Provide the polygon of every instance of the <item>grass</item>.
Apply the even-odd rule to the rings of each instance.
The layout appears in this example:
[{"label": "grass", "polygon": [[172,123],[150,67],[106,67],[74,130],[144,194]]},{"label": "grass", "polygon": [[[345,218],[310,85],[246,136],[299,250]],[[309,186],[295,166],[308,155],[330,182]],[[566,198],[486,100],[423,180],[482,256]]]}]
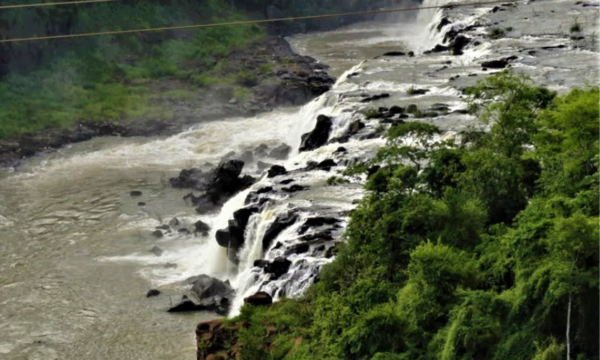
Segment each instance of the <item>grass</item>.
[{"label": "grass", "polygon": [[[165,79],[176,79],[199,87],[203,87],[218,83],[233,85],[237,82],[248,87],[257,80],[253,72],[242,72],[228,76],[222,74],[227,64],[226,56],[231,50],[245,47],[265,35],[264,29],[255,25],[233,27],[213,28],[194,31],[184,40],[158,36],[151,41],[141,35],[130,35],[112,39],[100,38],[89,41],[74,40],[62,49],[53,50],[57,55],[47,55],[44,62],[32,71],[19,73],[15,71],[0,79],[0,139],[12,138],[50,128],[69,128],[81,122],[122,121],[143,117],[159,117],[168,119],[173,117],[173,112],[153,105],[148,84]],[[138,22],[147,20],[151,23],[171,20],[177,14],[170,14],[168,5],[158,14],[155,5],[139,4],[140,9],[132,10],[133,14],[114,13],[115,8],[108,6],[99,6],[97,10],[110,23],[103,26],[115,25],[132,17]],[[170,90],[160,96],[175,99],[188,99],[194,96],[193,91],[181,90]],[[79,13],[80,22],[91,28],[95,26],[94,17],[84,11]],[[242,20],[245,16],[227,13],[209,20],[220,21]],[[234,90],[234,97],[244,99],[251,95],[249,91],[237,85]],[[224,9],[229,9],[225,0],[211,0],[209,5],[218,8],[212,14],[219,14],[219,5]],[[260,70],[268,71],[266,66]]]},{"label": "grass", "polygon": [[500,28],[495,28],[488,34],[488,38],[493,39],[499,39],[505,36],[505,32],[504,29]]},{"label": "grass", "polygon": [[407,89],[407,94],[410,95],[414,95],[416,92],[416,90],[414,86],[410,86],[408,90]]},{"label": "grass", "polygon": [[370,108],[366,110],[365,111],[364,113],[367,120],[372,119],[378,118],[382,115],[381,114],[377,109]]},{"label": "grass", "polygon": [[574,20],[570,28],[570,32],[573,33],[578,33],[583,31],[582,27],[578,20],[579,19],[574,19]]},{"label": "grass", "polygon": [[158,95],[160,96],[158,97],[165,98],[176,100],[184,100],[193,98],[197,96],[197,93],[193,91],[182,89],[176,89],[172,90],[169,90]]}]

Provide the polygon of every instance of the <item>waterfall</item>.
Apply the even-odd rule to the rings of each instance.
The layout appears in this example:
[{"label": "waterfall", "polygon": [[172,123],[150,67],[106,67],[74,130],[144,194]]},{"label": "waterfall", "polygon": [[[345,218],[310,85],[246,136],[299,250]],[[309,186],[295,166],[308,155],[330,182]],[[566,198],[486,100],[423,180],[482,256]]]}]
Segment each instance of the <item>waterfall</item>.
[{"label": "waterfall", "polygon": [[[265,291],[276,299],[282,296],[294,297],[301,296],[320,271],[321,267],[332,260],[326,253],[340,238],[344,227],[339,225],[333,233],[333,238],[338,240],[313,243],[300,239],[299,229],[306,219],[315,216],[324,216],[322,210],[345,223],[341,210],[323,210],[329,208],[315,200],[297,200],[280,192],[276,192],[277,196],[269,196],[270,201],[257,213],[251,216],[244,232],[244,245],[238,251],[239,265],[234,268],[227,258],[226,249],[219,247],[214,240],[216,230],[226,228],[235,211],[244,206],[244,200],[249,192],[270,186],[277,187],[282,178],[274,179],[264,177],[250,189],[236,196],[225,205],[215,222],[211,238],[213,242],[214,269],[221,273],[226,272],[236,290],[229,316],[237,315],[243,303],[243,299],[259,291]],[[364,61],[343,73],[331,90],[303,107],[296,114],[284,115],[294,117],[293,121],[288,122],[288,137],[285,142],[291,146],[293,150],[288,159],[282,163],[288,170],[299,169],[294,178],[302,177],[302,182],[321,181],[322,185],[327,178],[334,174],[304,171],[300,169],[309,161],[319,161],[331,157],[332,149],[325,146],[313,151],[298,153],[302,134],[312,131],[318,115],[322,114],[334,117],[330,138],[340,136],[348,127],[351,122],[362,118],[355,108],[349,108],[342,95],[360,91],[369,91],[369,83],[360,84],[350,80],[349,75],[363,70]],[[438,32],[436,27],[443,15],[443,9],[427,9],[419,13],[412,28],[419,31],[413,37],[419,48],[425,50],[442,41],[444,32]],[[281,232],[273,240],[269,249],[263,251],[263,239],[266,232],[279,215],[292,210],[298,218],[296,222]],[[291,262],[288,272],[276,278],[253,265],[259,259],[270,261],[283,256]],[[424,0],[423,7],[440,6],[449,3],[449,0]],[[310,243],[309,250],[299,254],[288,251],[291,247]],[[318,230],[308,230],[304,235],[317,235]],[[343,193],[344,200],[351,204],[349,194]],[[312,210],[312,206],[316,206],[318,210]]]},{"label": "waterfall", "polygon": [[[446,28],[439,31],[436,28],[443,16],[444,10],[439,8],[432,8],[430,9],[426,9],[420,10],[417,16],[416,23],[419,45],[418,46],[418,50],[423,51],[431,49],[437,44],[443,43]],[[451,0],[423,0],[422,7],[438,7],[446,5],[452,2]],[[448,27],[452,25],[445,25]]]}]

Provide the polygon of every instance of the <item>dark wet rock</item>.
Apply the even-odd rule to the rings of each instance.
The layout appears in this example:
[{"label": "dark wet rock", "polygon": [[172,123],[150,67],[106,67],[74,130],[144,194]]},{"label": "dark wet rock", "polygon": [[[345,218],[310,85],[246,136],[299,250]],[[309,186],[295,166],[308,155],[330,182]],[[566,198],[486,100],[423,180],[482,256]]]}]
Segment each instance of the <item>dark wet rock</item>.
[{"label": "dark wet rock", "polygon": [[156,229],[161,230],[167,231],[171,229],[170,228],[169,225],[165,224],[162,225],[158,226],[157,225]]},{"label": "dark wet rock", "polygon": [[449,111],[449,107],[447,104],[439,103],[434,103],[429,109],[429,111],[441,112],[445,113]]},{"label": "dark wet rock", "polygon": [[182,295],[178,300],[177,297],[171,298],[171,307],[166,312],[182,312],[201,311],[206,309],[200,306],[193,301],[186,295]]},{"label": "dark wet rock", "polygon": [[462,35],[458,35],[450,44],[450,49],[452,49],[452,54],[455,55],[461,55],[463,54],[463,50],[471,41],[471,39],[467,37]]},{"label": "dark wet rock", "polygon": [[146,292],[146,298],[155,297],[161,294],[161,292],[160,291],[155,289],[150,289],[152,290],[148,290],[147,294]]},{"label": "dark wet rock", "polygon": [[220,303],[221,299],[226,298],[230,298],[234,295],[234,291],[229,284],[218,279],[205,275],[200,275],[188,279],[188,283],[192,283],[192,293],[202,304],[207,305],[213,303]]},{"label": "dark wet rock", "polygon": [[321,241],[328,241],[333,240],[332,231],[330,230],[324,230],[326,231],[321,231],[311,234],[307,234],[300,237],[299,236],[299,240],[307,242],[312,242],[320,240]]},{"label": "dark wet rock", "polygon": [[272,241],[284,230],[295,223],[297,219],[297,215],[290,211],[285,213],[279,214],[273,222],[267,229],[263,238],[263,250],[266,251],[271,244]]},{"label": "dark wet rock", "polygon": [[271,186],[267,187],[264,187],[256,191],[257,194],[262,194],[269,193],[273,191],[273,187],[269,187]]},{"label": "dark wet rock", "polygon": [[414,57],[414,55],[415,55],[413,51],[409,51],[407,55],[410,57]]},{"label": "dark wet rock", "polygon": [[357,133],[362,129],[366,126],[365,125],[362,121],[358,120],[357,120],[350,124],[348,131],[350,135],[353,135]]},{"label": "dark wet rock", "polygon": [[[178,233],[186,235],[191,234],[191,232],[186,228],[181,228],[177,230],[178,232]],[[208,235],[208,233],[204,233],[206,234],[202,234],[204,235]]]},{"label": "dark wet rock", "polygon": [[510,61],[512,61],[518,59],[518,57],[516,56],[509,56],[511,57],[506,57],[501,59],[495,60],[486,61],[481,63],[482,68],[502,69],[507,67]]},{"label": "dark wet rock", "polygon": [[207,235],[210,229],[210,226],[204,222],[200,220],[198,220],[194,225],[196,232],[202,233],[203,235]]},{"label": "dark wet rock", "polygon": [[335,154],[339,154],[348,152],[346,151],[348,150],[344,147],[340,147],[342,146],[338,147],[334,153]]},{"label": "dark wet rock", "polygon": [[142,196],[142,192],[137,190],[133,190],[135,191],[131,191],[130,194],[131,197],[137,197]]},{"label": "dark wet rock", "polygon": [[287,174],[287,169],[286,171],[285,167],[278,165],[274,165],[269,169],[267,177],[270,178],[272,178],[278,176]]},{"label": "dark wet rock", "polygon": [[144,202],[138,202],[138,204],[136,205],[140,206],[144,206],[147,204]]},{"label": "dark wet rock", "polygon": [[244,233],[250,217],[253,214],[259,211],[258,207],[253,206],[247,207],[237,210],[233,215],[233,219],[229,221],[228,227],[225,229],[221,229],[216,232],[216,240],[220,246],[235,250],[241,248],[244,242]]},{"label": "dark wet rock", "polygon": [[404,56],[406,55],[406,53],[399,51],[390,51],[392,52],[387,52],[382,55],[382,56],[387,57],[385,56],[389,57]]},{"label": "dark wet rock", "polygon": [[162,267],[169,269],[173,269],[178,267],[178,265],[173,263],[167,263]]},{"label": "dark wet rock", "polygon": [[267,260],[255,260],[253,264],[254,267],[264,268],[270,264],[271,263]]},{"label": "dark wet rock", "polygon": [[157,238],[162,238],[164,235],[162,231],[160,230],[157,230],[153,231],[151,235]]},{"label": "dark wet rock", "polygon": [[436,28],[438,32],[442,30],[444,26],[451,24],[451,22],[446,15],[445,17],[444,15],[440,21],[437,26]]},{"label": "dark wet rock", "polygon": [[269,157],[276,159],[281,160],[288,158],[289,154],[290,154],[292,149],[289,145],[283,144],[281,144],[275,148],[269,153]]},{"label": "dark wet rock", "polygon": [[169,222],[168,226],[172,228],[178,227],[181,224],[179,220],[176,217],[172,219]]},{"label": "dark wet rock", "polygon": [[408,92],[409,95],[423,95],[429,92],[430,91],[429,89],[425,89],[411,88]]},{"label": "dark wet rock", "polygon": [[248,297],[244,298],[244,304],[256,306],[268,306],[272,304],[273,303],[273,299],[272,298],[268,293],[264,292],[259,292],[255,294]]},{"label": "dark wet rock", "polygon": [[390,94],[388,93],[384,93],[375,95],[371,96],[368,96],[364,97],[361,101],[362,103],[366,103],[371,102],[390,97]]},{"label": "dark wet rock", "polygon": [[352,73],[347,75],[348,80],[349,79],[355,77],[357,77],[361,74],[358,72],[354,72]]},{"label": "dark wet rock", "polygon": [[273,275],[272,279],[277,279],[286,273],[289,269],[291,265],[291,261],[290,261],[283,257],[279,257],[274,260],[265,267],[264,270],[265,273],[269,273]]},{"label": "dark wet rock", "polygon": [[294,179],[286,179],[281,181],[280,180],[279,184],[286,185],[287,185],[295,181]]},{"label": "dark wet rock", "polygon": [[292,193],[307,190],[309,189],[309,186],[304,186],[295,184],[289,187],[284,187],[281,189],[282,191],[288,193]]},{"label": "dark wet rock", "polygon": [[388,113],[393,114],[403,114],[405,109],[399,106],[393,105],[388,111]]},{"label": "dark wet rock", "polygon": [[308,218],[300,228],[298,231],[299,234],[304,234],[311,228],[316,227],[320,227],[326,225],[334,225],[338,224],[341,220],[331,217],[326,217],[320,216],[316,217]]},{"label": "dark wet rock", "polygon": [[436,53],[445,52],[449,50],[449,47],[443,45],[437,44],[435,47],[430,50],[424,52],[424,54]]},{"label": "dark wet rock", "polygon": [[330,132],[333,124],[331,118],[324,115],[319,115],[317,118],[317,122],[314,129],[310,132],[302,135],[302,140],[300,148],[300,152],[306,151],[310,151],[320,147],[326,144],[329,138]]},{"label": "dark wet rock", "polygon": [[308,252],[310,248],[309,244],[303,243],[299,244],[296,244],[291,246],[287,249],[286,250],[285,255],[299,254],[303,254]]},{"label": "dark wet rock", "polygon": [[152,253],[156,256],[160,256],[162,255],[164,251],[159,247],[158,246],[154,246],[150,251]]},{"label": "dark wet rock", "polygon": [[338,166],[337,165],[337,163],[332,159],[327,159],[317,164],[316,169],[327,171],[330,171],[332,167]]}]

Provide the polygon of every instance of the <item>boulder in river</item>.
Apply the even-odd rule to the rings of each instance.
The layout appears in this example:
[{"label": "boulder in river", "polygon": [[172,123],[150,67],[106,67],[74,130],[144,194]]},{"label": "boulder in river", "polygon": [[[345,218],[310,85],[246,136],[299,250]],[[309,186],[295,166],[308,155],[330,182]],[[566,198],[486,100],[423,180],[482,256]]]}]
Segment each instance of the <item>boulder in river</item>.
[{"label": "boulder in river", "polygon": [[210,230],[210,226],[204,222],[200,220],[198,220],[194,225],[196,232],[198,232],[204,235],[207,235],[209,230]]},{"label": "boulder in river", "polygon": [[131,197],[137,197],[142,196],[142,192],[137,190],[133,190],[135,191],[131,191],[130,194]]},{"label": "boulder in river", "polygon": [[160,230],[156,230],[152,232],[152,236],[156,237],[157,238],[162,238],[164,236],[162,231]]},{"label": "boulder in river", "polygon": [[329,138],[330,132],[333,124],[331,118],[322,114],[317,117],[317,122],[314,129],[310,132],[302,135],[302,142],[300,148],[300,152],[306,151],[310,151],[320,147],[326,144]]},{"label": "boulder in river", "polygon": [[286,250],[285,255],[300,254],[306,253],[308,252],[310,248],[309,244],[305,243],[299,243],[301,244],[296,244],[291,246]]},{"label": "boulder in river", "polygon": [[485,61],[481,63],[481,67],[483,68],[498,69],[502,69],[508,66],[508,65],[510,61],[518,59],[518,57],[516,56],[509,56],[511,57],[507,57],[496,60]]},{"label": "boulder in river", "polygon": [[162,255],[164,251],[159,247],[157,246],[155,246],[151,248],[150,252],[151,252],[156,256],[160,256]]},{"label": "boulder in river", "polygon": [[246,304],[256,306],[267,306],[272,304],[273,303],[273,299],[272,298],[268,293],[264,292],[257,292],[257,293],[248,297],[244,298],[244,304]]},{"label": "boulder in river", "polygon": [[338,218],[319,216],[317,217],[308,218],[300,228],[298,231],[299,234],[303,234],[307,232],[311,228],[316,227],[320,227],[326,225],[337,225],[340,221]]},{"label": "boulder in river", "polygon": [[147,294],[146,292],[146,298],[155,297],[161,294],[161,292],[160,291],[155,289],[150,289],[152,290],[148,290]]},{"label": "boulder in river", "polygon": [[455,55],[461,55],[463,54],[463,50],[471,41],[471,39],[467,37],[462,35],[459,35],[455,37],[455,38],[450,44],[450,49],[452,50],[452,54]]},{"label": "boulder in river", "polygon": [[278,165],[274,165],[269,169],[267,177],[270,178],[272,178],[278,176],[283,175],[287,173],[287,171],[285,168],[285,167]]}]

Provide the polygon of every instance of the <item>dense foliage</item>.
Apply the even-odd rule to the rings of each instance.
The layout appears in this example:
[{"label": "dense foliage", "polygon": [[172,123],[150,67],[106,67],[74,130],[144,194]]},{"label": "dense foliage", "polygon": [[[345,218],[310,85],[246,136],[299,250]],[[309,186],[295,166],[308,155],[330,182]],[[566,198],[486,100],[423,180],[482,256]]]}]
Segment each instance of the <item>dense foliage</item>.
[{"label": "dense foliage", "polygon": [[[575,90],[560,96],[531,84],[526,78],[503,73],[484,80],[471,90],[474,110],[482,120],[491,122],[491,132],[465,132],[458,141],[436,142],[438,129],[421,123],[407,123],[389,129],[387,146],[383,147],[374,161],[382,166],[366,183],[369,194],[352,214],[345,242],[334,262],[324,267],[319,280],[302,300],[284,300],[268,308],[245,306],[236,321],[244,324],[239,335],[242,359],[346,359],[399,360],[432,359],[457,360],[486,359],[511,360],[598,359],[598,284],[599,89]],[[412,144],[400,141],[409,135],[418,139]]]},{"label": "dense foliage", "polygon": [[[316,29],[348,20],[342,18],[337,20],[307,21],[267,28],[254,25],[122,35],[105,36],[0,44],[0,140],[49,128],[70,127],[78,122],[129,119],[138,117],[170,119],[171,113],[152,104],[152,82],[174,79],[186,86],[203,87],[217,82],[235,87],[234,94],[244,95],[244,89],[237,81],[253,75],[248,72],[238,74],[224,73],[221,68],[226,67],[226,56],[231,50],[246,47],[269,31],[280,33]],[[385,0],[324,1],[304,0],[282,2],[274,0],[154,0],[150,1],[127,1],[68,6],[11,9],[0,11],[0,39],[21,38],[36,36],[74,34],[112,30],[148,28],[222,22],[270,17],[285,17],[362,10],[389,2]],[[1,5],[37,3],[37,0],[4,0]],[[185,91],[177,88],[174,97],[186,97]]]}]

